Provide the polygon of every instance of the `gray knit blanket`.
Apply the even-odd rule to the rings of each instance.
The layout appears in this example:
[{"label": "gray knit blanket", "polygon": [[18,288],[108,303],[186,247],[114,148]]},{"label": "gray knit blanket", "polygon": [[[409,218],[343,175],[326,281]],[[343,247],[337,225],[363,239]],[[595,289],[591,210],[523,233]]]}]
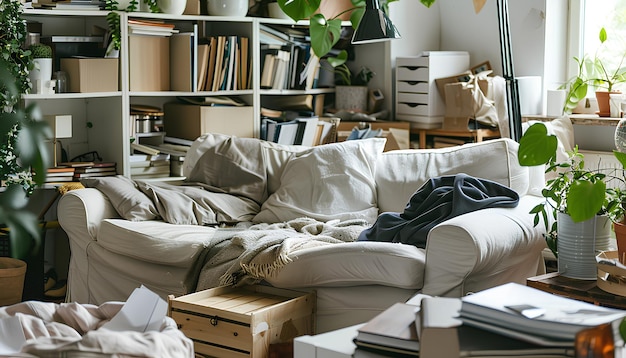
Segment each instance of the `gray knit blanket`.
[{"label": "gray knit blanket", "polygon": [[188,276],[187,282],[192,292],[224,285],[231,285],[235,286],[260,282],[264,279],[275,275],[297,256],[298,251],[310,248],[356,241],[359,235],[369,224],[364,220],[357,220],[320,222],[310,218],[301,218],[282,223],[270,224],[240,224],[234,228],[218,229],[210,240],[208,240],[195,266]]}]

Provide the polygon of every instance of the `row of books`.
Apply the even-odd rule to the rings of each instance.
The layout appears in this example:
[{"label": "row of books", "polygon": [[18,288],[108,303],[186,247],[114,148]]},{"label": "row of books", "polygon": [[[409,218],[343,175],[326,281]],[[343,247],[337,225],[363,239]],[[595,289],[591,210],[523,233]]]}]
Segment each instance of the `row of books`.
[{"label": "row of books", "polygon": [[319,75],[319,58],[313,54],[309,45],[294,44],[278,47],[273,45],[261,44],[261,80],[260,84],[261,88],[281,90],[288,89],[302,90],[316,88]]},{"label": "row of books", "polygon": [[249,54],[249,38],[242,36],[212,36],[212,37],[201,39],[198,45],[198,90],[210,91],[227,90],[238,90],[251,88],[251,77]]},{"label": "row of books", "polygon": [[[286,89],[295,89],[300,90],[318,88],[319,79],[323,68],[320,64],[320,58],[315,56],[311,48],[308,30],[287,26],[261,24],[259,28],[261,49],[260,58],[261,79],[260,88],[281,90]],[[336,56],[340,51],[336,49],[331,49],[329,54]],[[333,84],[328,82],[328,86]]]},{"label": "row of books", "polygon": [[[202,91],[235,90],[247,89],[251,87],[250,55],[249,38],[237,35],[200,37],[198,31],[198,24],[194,24],[192,31],[179,31],[173,24],[158,20],[137,20],[131,19],[129,23],[129,33],[133,35],[143,35],[163,37],[169,37],[169,66],[170,90],[175,91],[191,92]],[[136,36],[131,36],[131,40],[136,39]]]},{"label": "row of books", "polygon": [[423,358],[448,357],[574,357],[576,345],[580,343],[587,347],[591,347],[595,338],[597,344],[604,341],[599,338],[602,332],[609,332],[609,340],[617,346],[624,341],[619,335],[617,328],[626,315],[626,311],[598,306],[549,293],[517,283],[508,283],[469,295],[459,299],[419,295],[405,303],[396,303],[360,327],[354,340],[358,350],[407,356],[419,356]]},{"label": "row of books", "polygon": [[327,143],[329,142],[329,137],[336,136],[337,122],[322,120],[315,116],[313,117],[301,117],[288,120],[275,120],[267,117],[262,119],[261,132],[261,139],[287,145],[295,145],[314,146]]},{"label": "row of books", "polygon": [[46,180],[45,182],[49,184],[79,181],[84,178],[110,176],[114,176],[117,174],[115,162],[65,162],[63,163],[59,163],[57,167],[47,169]]}]

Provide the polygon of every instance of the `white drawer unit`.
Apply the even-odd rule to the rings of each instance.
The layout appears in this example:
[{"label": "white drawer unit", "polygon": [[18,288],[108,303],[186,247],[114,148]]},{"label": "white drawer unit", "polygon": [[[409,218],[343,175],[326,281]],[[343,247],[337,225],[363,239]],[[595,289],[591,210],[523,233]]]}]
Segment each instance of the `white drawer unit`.
[{"label": "white drawer unit", "polygon": [[464,51],[428,51],[417,57],[397,57],[396,62],[396,84],[395,89],[396,93],[396,118],[415,123],[413,127],[429,129],[441,127],[445,113],[445,102],[438,92],[435,81],[436,79],[455,75],[467,71],[470,67],[469,53]]}]

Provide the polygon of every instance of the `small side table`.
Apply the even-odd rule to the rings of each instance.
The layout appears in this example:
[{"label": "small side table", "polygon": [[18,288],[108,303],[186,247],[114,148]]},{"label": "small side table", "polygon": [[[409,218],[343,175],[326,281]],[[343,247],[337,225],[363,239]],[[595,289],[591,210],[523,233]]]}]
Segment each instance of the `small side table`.
[{"label": "small side table", "polygon": [[464,138],[468,138],[475,142],[481,142],[484,140],[492,138],[499,138],[500,134],[499,130],[495,129],[481,129],[462,131],[455,131],[439,129],[428,129],[412,128],[411,133],[415,134],[416,132],[419,136],[419,143],[420,149],[426,148],[426,139],[427,135],[439,135],[444,136]]},{"label": "small side table", "polygon": [[604,291],[597,287],[596,280],[582,280],[564,277],[555,272],[538,276],[527,278],[527,286],[539,289],[543,291],[552,293],[574,299],[591,303],[602,306],[622,309],[626,309],[626,297],[620,296]]}]

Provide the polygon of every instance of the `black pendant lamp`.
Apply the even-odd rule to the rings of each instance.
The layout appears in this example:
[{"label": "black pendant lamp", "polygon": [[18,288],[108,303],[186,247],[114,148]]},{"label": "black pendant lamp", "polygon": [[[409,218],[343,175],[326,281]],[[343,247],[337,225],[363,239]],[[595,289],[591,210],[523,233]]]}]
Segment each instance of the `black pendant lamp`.
[{"label": "black pendant lamp", "polygon": [[389,18],[381,8],[377,0],[367,0],[365,11],[355,32],[352,39],[352,44],[363,44],[384,41],[401,38],[400,34]]}]

